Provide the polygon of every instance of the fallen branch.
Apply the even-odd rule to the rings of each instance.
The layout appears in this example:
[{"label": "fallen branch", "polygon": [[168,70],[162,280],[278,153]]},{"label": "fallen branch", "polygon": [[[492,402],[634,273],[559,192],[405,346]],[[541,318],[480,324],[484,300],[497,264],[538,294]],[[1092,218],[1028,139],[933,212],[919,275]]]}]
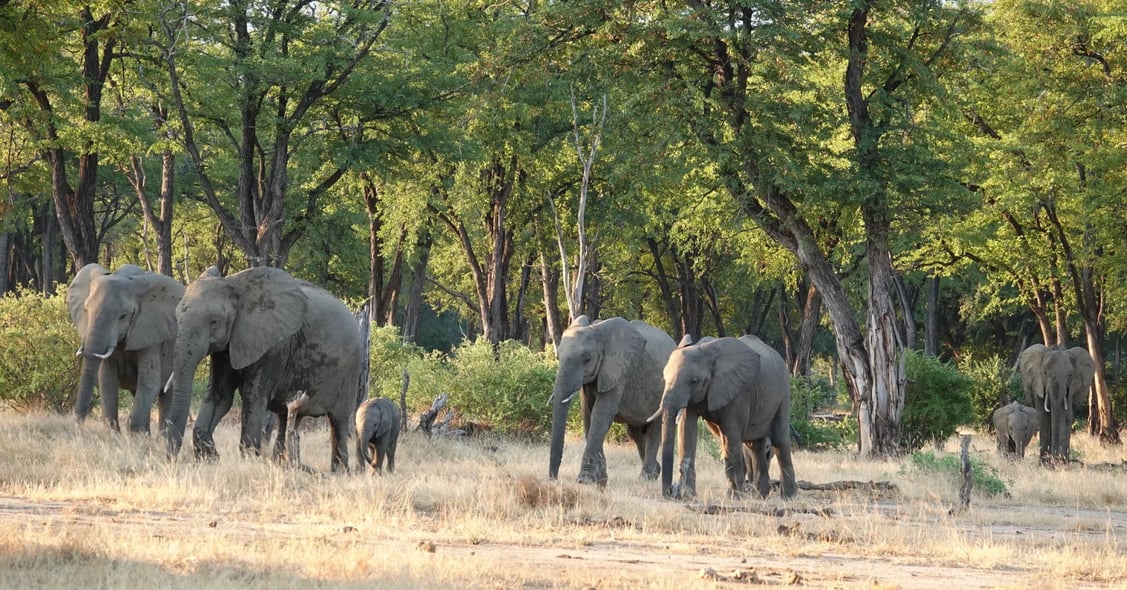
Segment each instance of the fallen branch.
[{"label": "fallen branch", "polygon": [[899,492],[896,485],[887,481],[837,481],[820,484],[800,480],[795,483],[799,489],[809,491],[837,491],[858,490],[872,492],[878,491],[893,492]]},{"label": "fallen branch", "polygon": [[769,516],[782,517],[798,514],[811,514],[824,517],[834,516],[833,510],[827,507],[822,508],[786,507],[776,508],[757,506],[704,503],[691,503],[686,505],[686,509],[703,514],[716,515],[738,512],[761,514]]},{"label": "fallen branch", "polygon": [[441,393],[432,403],[430,408],[420,416],[418,427],[419,430],[423,430],[429,437],[432,433],[432,429],[439,412],[446,404],[449,397],[447,393]]}]

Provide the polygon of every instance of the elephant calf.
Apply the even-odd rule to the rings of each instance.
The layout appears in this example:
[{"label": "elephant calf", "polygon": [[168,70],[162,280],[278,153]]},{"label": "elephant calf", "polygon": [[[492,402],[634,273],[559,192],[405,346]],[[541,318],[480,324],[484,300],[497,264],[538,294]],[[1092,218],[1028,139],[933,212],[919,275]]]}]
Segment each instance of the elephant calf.
[{"label": "elephant calf", "polygon": [[386,398],[372,398],[363,402],[356,411],[357,454],[360,465],[370,465],[377,473],[381,473],[386,458],[388,472],[395,472],[395,455],[400,428],[400,411],[393,402]]}]

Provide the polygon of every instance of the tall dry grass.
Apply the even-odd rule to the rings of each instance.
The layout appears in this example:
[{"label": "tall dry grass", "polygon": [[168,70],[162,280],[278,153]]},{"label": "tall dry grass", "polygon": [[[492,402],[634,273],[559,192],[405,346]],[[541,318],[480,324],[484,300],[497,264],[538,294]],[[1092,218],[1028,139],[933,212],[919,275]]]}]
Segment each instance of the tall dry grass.
[{"label": "tall dry grass", "polygon": [[[640,465],[633,447],[608,445],[610,483],[604,490],[568,483],[578,469],[580,441],[568,440],[559,484],[546,481],[547,446],[499,439],[431,439],[409,432],[400,441],[396,473],[383,476],[328,473],[328,434],[322,420],[306,420],[313,426],[302,438],[302,455],[314,472],[284,467],[262,458],[239,456],[237,425],[226,423],[215,433],[221,460],[202,464],[190,459],[190,447],[178,461],[168,461],[158,440],[111,433],[95,420],[79,426],[68,416],[0,413],[0,586],[70,588],[110,587],[393,588],[669,588],[716,587],[717,582],[672,567],[704,556],[739,563],[750,556],[787,568],[794,561],[833,555],[872,561],[876,581],[881,567],[936,566],[1012,574],[1016,587],[1037,583],[1046,588],[1111,585],[1126,578],[1127,472],[1075,468],[1057,471],[1040,468],[1032,457],[1011,464],[995,456],[992,440],[975,438],[974,455],[997,469],[1011,497],[974,496],[970,512],[950,515],[959,483],[948,473],[919,473],[895,461],[862,461],[846,453],[796,453],[798,479],[815,482],[889,480],[899,488],[897,494],[876,496],[861,492],[801,492],[796,501],[727,498],[721,464],[701,456],[696,503],[662,500],[657,483],[638,480]],[[600,564],[589,557],[604,548],[667,558],[669,567],[638,566],[639,559]],[[1080,434],[1074,444],[1087,462],[1120,462],[1123,449],[1102,447]],[[866,582],[846,576],[836,582],[828,571],[806,573],[806,585],[831,587]],[[582,550],[588,558],[568,561],[563,554]],[[800,513],[802,509],[831,511],[831,517]],[[699,509],[708,505],[730,508],[720,514]],[[768,508],[790,510],[782,516],[764,514]]]}]

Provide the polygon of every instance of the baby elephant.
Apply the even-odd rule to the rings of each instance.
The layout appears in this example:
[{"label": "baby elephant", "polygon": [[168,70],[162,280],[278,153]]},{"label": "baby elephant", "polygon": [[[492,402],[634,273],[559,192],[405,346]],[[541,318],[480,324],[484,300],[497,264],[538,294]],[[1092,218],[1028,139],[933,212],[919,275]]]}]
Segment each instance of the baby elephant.
[{"label": "baby elephant", "polygon": [[361,470],[366,463],[375,469],[377,473],[381,473],[386,458],[388,472],[394,472],[396,447],[400,429],[400,411],[393,402],[386,398],[372,398],[363,402],[359,407],[356,414],[357,454]]},{"label": "baby elephant", "polygon": [[1039,422],[1038,411],[1015,401],[994,411],[992,418],[996,431],[998,451],[1005,457],[1019,459],[1024,458],[1025,450],[1031,439]]}]

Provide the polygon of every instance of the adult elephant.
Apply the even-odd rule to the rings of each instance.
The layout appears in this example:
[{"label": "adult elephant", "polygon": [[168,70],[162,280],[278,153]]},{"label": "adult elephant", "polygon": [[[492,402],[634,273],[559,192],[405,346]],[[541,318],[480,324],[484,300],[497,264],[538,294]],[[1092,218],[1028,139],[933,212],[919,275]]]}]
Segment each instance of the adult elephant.
[{"label": "adult elephant", "polygon": [[95,262],[79,270],[67,290],[68,313],[78,330],[82,343],[77,355],[82,357],[83,365],[74,412],[80,422],[89,416],[96,377],[101,399],[104,418],[112,429],[119,430],[118,405],[119,389],[126,389],[134,394],[129,426],[131,432],[149,434],[152,405],[159,398],[159,425],[163,431],[168,397],[160,394],[161,387],[171,372],[173,351],[176,335],[175,309],[184,292],[184,287],[171,277],[146,271],[134,265],[122,265],[113,274]]},{"label": "adult elephant", "polygon": [[582,314],[564,332],[557,350],[558,370],[550,402],[553,408],[553,419],[549,466],[549,478],[558,478],[570,405],[576,394],[580,392],[585,442],[578,482],[605,486],[607,477],[604,442],[612,422],[625,423],[628,435],[635,444],[642,462],[642,477],[656,480],[661,470],[656,458],[661,431],[647,422],[648,417],[657,409],[662,390],[661,371],[676,344],[664,331],[639,320],[627,321],[620,316],[592,322]]},{"label": "adult elephant", "polygon": [[176,341],[170,414],[169,450],[174,456],[180,449],[190,403],[194,371],[205,355],[210,355],[211,372],[208,392],[198,412],[193,434],[197,455],[215,455],[212,431],[231,405],[235,389],[239,390],[242,401],[240,449],[258,455],[268,410],[276,414],[279,422],[275,454],[286,451],[287,402],[305,393],[300,405],[300,416],[328,416],[331,430],[331,463],[333,471],[348,470],[348,444],[357,403],[361,357],[364,353],[356,324],[348,308],[332,294],[276,268],[255,267],[221,278],[213,267],[188,285],[176,313],[179,333]]},{"label": "adult elephant", "polygon": [[995,428],[998,452],[1005,457],[1015,458],[1024,458],[1026,449],[1039,422],[1039,416],[1036,409],[1014,401],[997,409],[992,413],[992,421]]},{"label": "adult elephant", "polygon": [[1035,408],[1039,415],[1040,457],[1043,462],[1066,463],[1070,460],[1070,441],[1074,405],[1090,388],[1094,379],[1095,363],[1085,349],[1077,347],[1067,349],[1057,346],[1050,347],[1040,344],[1034,344],[1022,351],[1018,359],[1018,368],[1021,375],[1026,404]]},{"label": "adult elephant", "polygon": [[[691,497],[695,495],[695,459],[698,417],[702,417],[721,441],[721,452],[731,494],[737,494],[744,491],[747,480],[753,480],[760,497],[766,497],[770,490],[768,451],[773,450],[781,472],[782,496],[789,499],[797,493],[790,443],[790,396],[789,375],[785,362],[779,353],[755,336],[745,336],[738,339],[729,337],[719,338],[679,347],[672,353],[664,371],[664,390],[659,410],[649,420],[663,416],[662,465],[672,466],[674,441],[679,435],[681,448],[680,482],[674,487],[671,468],[662,471],[662,491],[668,497]],[[682,410],[680,433],[676,432],[676,416]],[[750,466],[754,477],[745,477],[745,470]]]}]

